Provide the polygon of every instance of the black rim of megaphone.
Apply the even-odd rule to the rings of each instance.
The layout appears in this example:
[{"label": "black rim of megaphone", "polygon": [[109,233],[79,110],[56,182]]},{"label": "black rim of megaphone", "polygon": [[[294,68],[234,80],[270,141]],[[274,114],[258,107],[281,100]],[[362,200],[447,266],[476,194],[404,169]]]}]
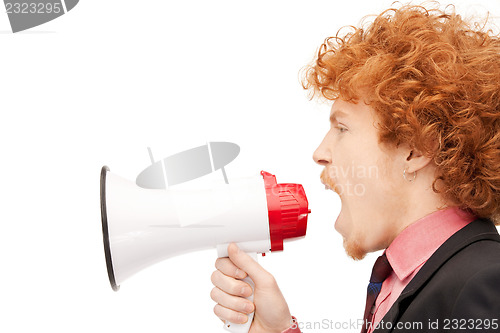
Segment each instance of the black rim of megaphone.
[{"label": "black rim of megaphone", "polygon": [[106,201],[106,173],[110,170],[108,166],[103,166],[101,170],[100,185],[100,191],[101,213],[102,227],[104,248],[105,252],[106,262],[108,275],[111,286],[114,291],[118,291],[120,286],[116,284],[112,261],[110,246],[107,216]]}]

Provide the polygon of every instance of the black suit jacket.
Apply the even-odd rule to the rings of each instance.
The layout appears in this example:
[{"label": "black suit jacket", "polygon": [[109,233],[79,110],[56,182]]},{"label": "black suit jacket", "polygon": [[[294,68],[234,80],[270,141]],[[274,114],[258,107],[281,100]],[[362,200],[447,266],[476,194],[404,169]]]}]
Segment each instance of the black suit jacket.
[{"label": "black suit jacket", "polygon": [[381,322],[375,333],[402,332],[430,332],[434,333],[457,332],[500,332],[500,237],[496,228],[492,222],[486,219],[479,219],[472,222],[449,238],[429,259],[406,287]]}]

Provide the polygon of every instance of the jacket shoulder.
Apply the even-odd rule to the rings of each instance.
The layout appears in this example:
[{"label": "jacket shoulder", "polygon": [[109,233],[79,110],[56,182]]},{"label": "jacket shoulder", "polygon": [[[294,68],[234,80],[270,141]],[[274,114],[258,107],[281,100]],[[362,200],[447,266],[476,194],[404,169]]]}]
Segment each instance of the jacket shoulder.
[{"label": "jacket shoulder", "polygon": [[[432,328],[434,332],[445,332],[443,325],[452,320],[464,320],[468,319],[481,320],[495,320],[500,323],[500,258],[500,239],[496,227],[490,222],[483,220],[476,220],[448,240],[429,260],[422,268],[405,290],[393,309],[392,318],[399,322],[412,324],[421,323],[425,329],[432,322],[439,321],[439,328]],[[394,332],[402,332],[406,330],[395,329]]]}]

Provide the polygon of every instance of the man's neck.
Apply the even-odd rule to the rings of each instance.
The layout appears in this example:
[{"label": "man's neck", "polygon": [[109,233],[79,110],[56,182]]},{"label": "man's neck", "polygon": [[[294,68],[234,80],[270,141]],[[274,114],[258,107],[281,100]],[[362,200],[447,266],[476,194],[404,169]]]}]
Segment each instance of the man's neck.
[{"label": "man's neck", "polygon": [[409,226],[422,218],[439,210],[444,209],[453,205],[442,200],[441,196],[434,192],[430,187],[421,189],[415,188],[411,193],[403,214],[397,219],[397,223],[398,227],[391,242],[404,230]]}]

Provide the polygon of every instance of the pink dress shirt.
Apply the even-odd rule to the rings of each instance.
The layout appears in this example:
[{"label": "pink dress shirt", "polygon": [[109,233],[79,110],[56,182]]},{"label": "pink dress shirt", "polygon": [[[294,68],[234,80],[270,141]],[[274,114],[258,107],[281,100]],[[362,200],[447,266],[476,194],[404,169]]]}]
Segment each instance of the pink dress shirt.
[{"label": "pink dress shirt", "polygon": [[[373,320],[373,326],[368,329],[368,333],[371,333],[389,310],[404,289],[434,252],[450,237],[455,233],[477,218],[477,217],[462,210],[457,207],[450,207],[436,211],[416,221],[410,225],[399,234],[385,251],[389,262],[394,271],[391,274],[383,283],[380,293],[377,298],[375,304],[375,310]],[[293,325],[288,329],[281,333],[301,333],[297,325]]]}]

